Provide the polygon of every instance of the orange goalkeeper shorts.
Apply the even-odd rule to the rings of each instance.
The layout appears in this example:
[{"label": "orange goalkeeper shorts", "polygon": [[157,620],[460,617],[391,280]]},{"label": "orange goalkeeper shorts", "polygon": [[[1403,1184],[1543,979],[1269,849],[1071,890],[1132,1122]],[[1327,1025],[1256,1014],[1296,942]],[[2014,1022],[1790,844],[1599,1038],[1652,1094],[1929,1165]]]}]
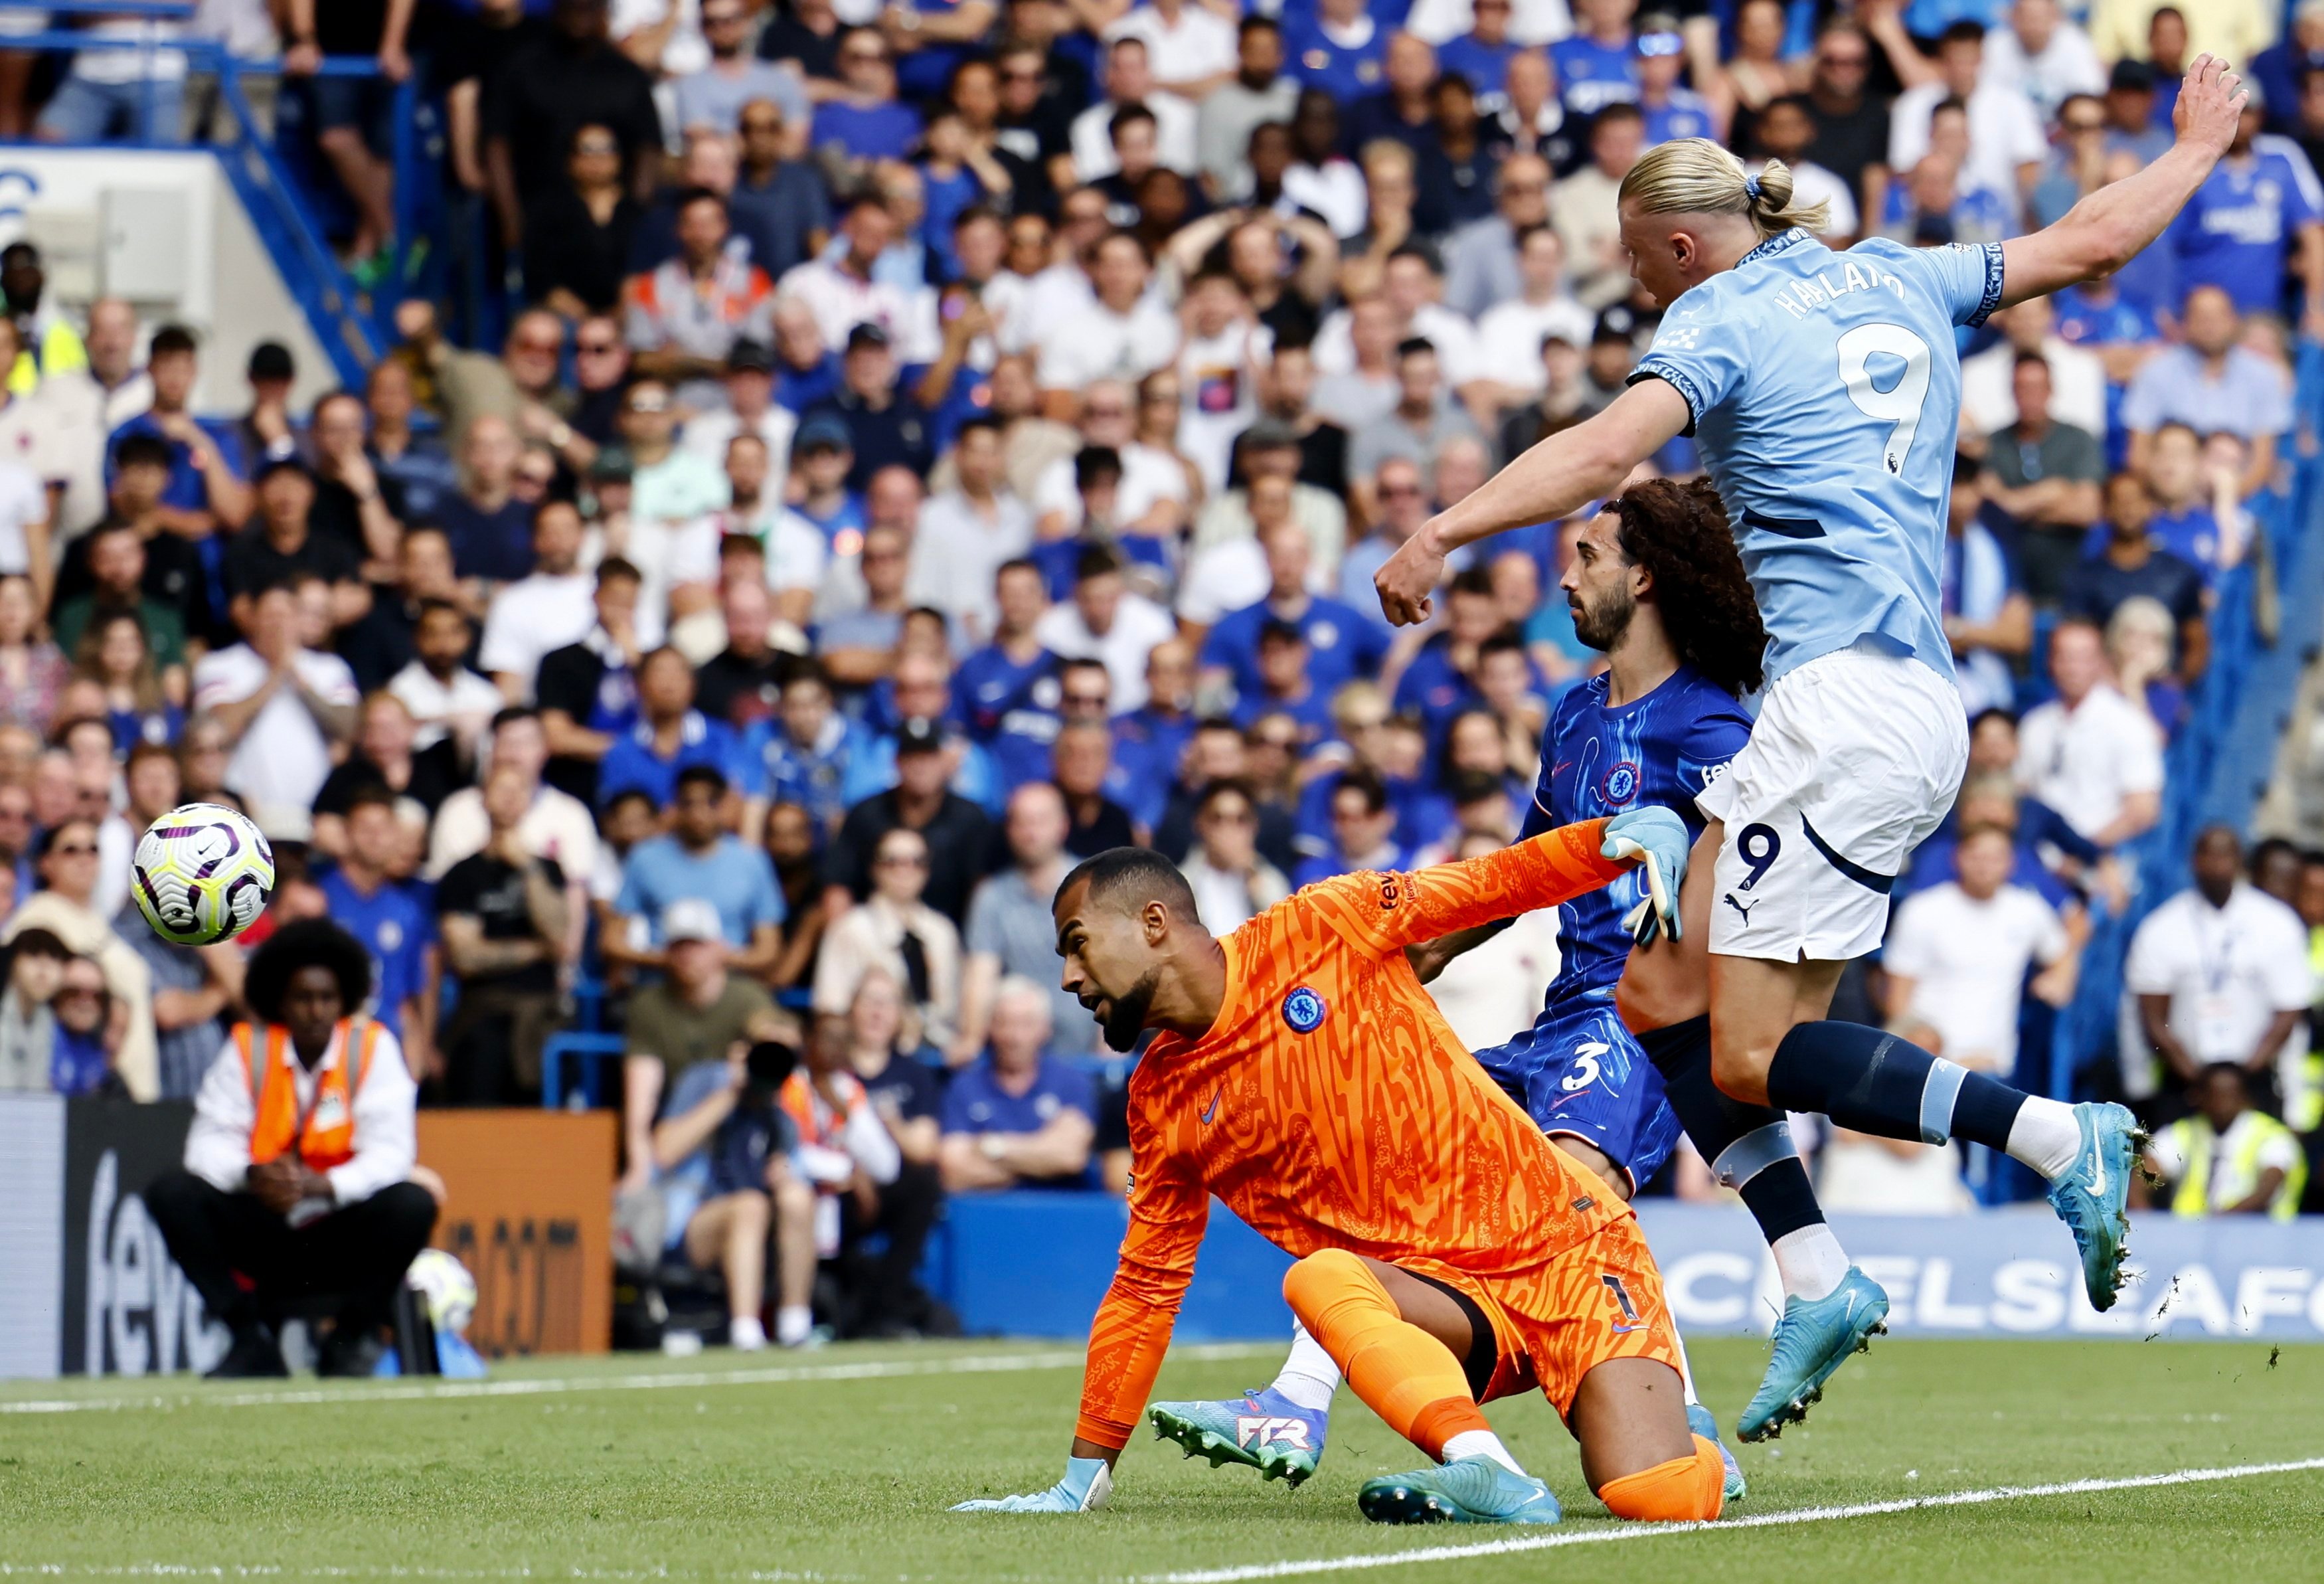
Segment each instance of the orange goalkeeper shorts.
[{"label": "orange goalkeeper shorts", "polygon": [[1396,1261],[1402,1267],[1454,1288],[1478,1304],[1492,1326],[1497,1357],[1489,1385],[1479,1400],[1487,1402],[1538,1386],[1562,1417],[1568,1413],[1584,1375],[1600,1363],[1619,1358],[1651,1358],[1683,1373],[1675,1328],[1669,1314],[1660,1275],[1635,1217],[1623,1217],[1543,1264],[1523,1272],[1484,1278],[1430,1258],[1416,1257]]}]

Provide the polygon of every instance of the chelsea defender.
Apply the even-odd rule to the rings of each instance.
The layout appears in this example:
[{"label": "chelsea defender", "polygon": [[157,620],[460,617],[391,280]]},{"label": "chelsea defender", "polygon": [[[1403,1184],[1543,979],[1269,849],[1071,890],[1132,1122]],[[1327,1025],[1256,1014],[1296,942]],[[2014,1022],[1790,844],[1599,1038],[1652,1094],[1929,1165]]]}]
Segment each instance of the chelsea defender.
[{"label": "chelsea defender", "polygon": [[[1609,670],[1563,694],[1542,738],[1540,773],[1521,838],[1646,804],[1673,809],[1698,838],[1705,823],[1695,804],[1748,738],[1751,723],[1739,698],[1759,689],[1766,636],[1717,494],[1706,484],[1653,480],[1634,486],[1586,524],[1562,582],[1582,642],[1609,655]],[[1473,1054],[1557,1147],[1628,1200],[1663,1167],[1682,1133],[1658,1074],[1617,1013],[1614,995],[1634,939],[1627,922],[1648,898],[1636,871],[1559,905],[1560,971],[1535,1023],[1505,1043]],[[1155,1403],[1148,1414],[1158,1431],[1193,1451],[1300,1483],[1319,1462],[1338,1373],[1314,1339],[1296,1330],[1292,1355],[1272,1386],[1238,1401]],[[1498,924],[1433,942],[1412,954],[1424,981],[1499,929]],[[1795,1157],[1791,1165],[1801,1190],[1785,1209],[1800,1219],[1766,1223],[1772,1242],[1821,1217]],[[1717,1422],[1692,1398],[1688,1409],[1695,1432],[1717,1442]],[[1745,1494],[1740,1468],[1725,1456],[1725,1499]]]},{"label": "chelsea defender", "polygon": [[[1981,323],[1995,309],[2116,271],[2162,234],[2234,138],[2245,95],[2224,64],[2206,55],[2189,71],[2176,107],[2176,144],[2145,170],[2087,197],[2052,227],[1996,245],[1914,249],[1877,238],[1839,254],[1815,239],[1821,211],[1792,207],[1793,176],[1776,162],[1752,178],[1730,153],[1702,140],[1676,140],[1652,150],[1623,181],[1618,211],[1634,275],[1668,311],[1628,390],[1593,420],[1545,440],[1409,540],[1375,579],[1392,622],[1425,619],[1448,551],[1510,527],[1557,517],[1608,489],[1677,433],[1692,432],[1732,518],[1771,637],[1768,690],[1750,742],[1702,801],[1711,820],[1681,917],[1709,926],[1710,972],[1698,977],[1669,953],[1636,953],[1619,992],[1625,1014],[1670,1084],[1680,1116],[1714,1170],[1737,1180],[1762,1167],[1783,1107],[1825,1113],[1857,1131],[1937,1144],[1958,1135],[2005,1151],[2043,1175],[2080,1248],[2088,1298],[2101,1311],[2114,1304],[2126,1250],[2126,1181],[2140,1144],[2128,1111],[2035,1098],[1867,1027],[1822,1019],[1843,966],[1879,940],[1894,875],[1951,803],[1966,761],[1966,726],[1941,627],[1937,575],[1960,387],[1954,328]],[[1752,1440],[1796,1417],[1886,1312],[1886,1293],[1826,1247],[1779,1264],[1788,1293],[1767,1377],[1740,1428]],[[1692,1079],[1706,1071],[1717,1092],[1697,1103]]]}]

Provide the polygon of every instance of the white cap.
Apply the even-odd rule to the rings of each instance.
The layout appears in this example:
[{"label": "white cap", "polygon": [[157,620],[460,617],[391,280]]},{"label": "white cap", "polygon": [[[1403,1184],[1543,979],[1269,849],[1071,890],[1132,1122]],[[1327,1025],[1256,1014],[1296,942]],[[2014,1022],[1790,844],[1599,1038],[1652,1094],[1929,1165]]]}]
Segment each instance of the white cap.
[{"label": "white cap", "polygon": [[724,941],[724,934],[721,917],[715,904],[701,898],[685,898],[670,903],[664,911],[661,921],[664,943],[669,946],[689,940]]}]

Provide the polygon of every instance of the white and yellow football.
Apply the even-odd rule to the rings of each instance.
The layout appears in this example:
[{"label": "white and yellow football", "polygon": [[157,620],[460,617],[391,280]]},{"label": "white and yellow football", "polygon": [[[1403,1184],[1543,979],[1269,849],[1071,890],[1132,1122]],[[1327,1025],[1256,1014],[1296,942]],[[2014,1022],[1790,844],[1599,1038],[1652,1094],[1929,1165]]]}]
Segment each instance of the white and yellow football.
[{"label": "white and yellow football", "polygon": [[231,940],[254,922],[266,908],[277,881],[274,859],[269,842],[244,814],[221,805],[203,802],[183,805],[160,819],[139,842],[133,858],[132,892],[138,909],[160,937],[180,945],[198,946]]}]

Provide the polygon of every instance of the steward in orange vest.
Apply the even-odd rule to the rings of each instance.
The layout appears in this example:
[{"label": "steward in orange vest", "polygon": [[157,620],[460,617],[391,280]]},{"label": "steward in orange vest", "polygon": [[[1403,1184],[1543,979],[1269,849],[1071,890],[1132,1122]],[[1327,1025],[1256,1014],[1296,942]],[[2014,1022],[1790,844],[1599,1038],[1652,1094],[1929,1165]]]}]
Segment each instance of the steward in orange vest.
[{"label": "steward in orange vest", "polygon": [[159,1179],[143,1192],[148,1210],[178,1264],[234,1339],[213,1378],[286,1376],[275,1329],[293,1304],[304,1315],[319,1307],[335,1320],[318,1357],[320,1374],[369,1376],[377,1363],[394,1292],[435,1225],[436,1199],[414,1182],[416,1088],[395,1036],[359,1012],[372,989],[369,954],[346,930],[327,918],[299,921],[277,931],[251,958],[244,996],[254,1017],[235,1026],[200,1088],[181,1171]]}]

